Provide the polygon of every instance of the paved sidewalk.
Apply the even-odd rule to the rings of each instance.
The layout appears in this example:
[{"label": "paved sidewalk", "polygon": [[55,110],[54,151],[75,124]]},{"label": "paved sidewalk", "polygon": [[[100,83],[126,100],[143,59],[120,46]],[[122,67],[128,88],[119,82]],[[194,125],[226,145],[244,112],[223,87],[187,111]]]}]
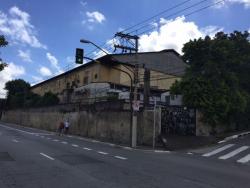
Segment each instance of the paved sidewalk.
[{"label": "paved sidewalk", "polygon": [[166,140],[167,141],[165,147],[166,150],[174,151],[177,150],[181,150],[192,149],[206,146],[217,143],[218,139],[216,137],[212,136],[205,137],[197,136],[189,136],[171,135],[165,135],[164,137]]}]

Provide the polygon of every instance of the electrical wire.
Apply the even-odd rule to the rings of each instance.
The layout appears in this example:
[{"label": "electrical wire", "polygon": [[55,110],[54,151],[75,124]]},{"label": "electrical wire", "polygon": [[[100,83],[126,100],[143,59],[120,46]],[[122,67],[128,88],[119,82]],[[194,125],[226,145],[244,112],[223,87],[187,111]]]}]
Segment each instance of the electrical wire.
[{"label": "electrical wire", "polygon": [[[195,7],[204,3],[207,1],[210,1],[208,0],[204,0],[200,1],[190,6],[180,10],[165,17],[164,17],[165,19],[170,18],[173,16],[174,16],[185,11]],[[133,34],[131,33],[137,32],[146,27],[151,26],[152,28],[152,25],[147,24],[145,25],[144,25],[134,30],[129,32],[128,34]]]},{"label": "electrical wire", "polygon": [[150,21],[151,20],[152,20],[157,17],[158,17],[163,14],[170,11],[171,10],[172,10],[181,6],[189,2],[190,1],[192,0],[186,0],[182,2],[173,6],[158,13],[153,16],[150,17],[136,24],[125,29],[121,31],[123,33],[128,31],[133,28],[142,24]]},{"label": "electrical wire", "polygon": [[[158,17],[163,14],[181,6],[189,2],[190,1],[192,0],[186,0],[169,8],[164,10],[157,14],[138,23],[123,30],[120,32],[124,32],[129,30],[135,27],[151,20],[157,17]],[[99,48],[94,48],[94,49],[86,54],[86,56],[88,56],[96,51]],[[105,41],[102,45],[98,45],[102,48],[105,48],[103,47],[107,48],[105,46],[109,46],[108,45]],[[116,37],[112,37],[111,40],[112,40]]]},{"label": "electrical wire", "polygon": [[[190,16],[196,13],[204,10],[217,5],[220,4],[226,0],[221,0],[216,2],[203,7],[195,10],[191,12],[184,15],[186,17]],[[151,28],[143,31],[138,34],[138,35],[142,35],[151,31],[155,29],[156,28],[151,26]]]}]

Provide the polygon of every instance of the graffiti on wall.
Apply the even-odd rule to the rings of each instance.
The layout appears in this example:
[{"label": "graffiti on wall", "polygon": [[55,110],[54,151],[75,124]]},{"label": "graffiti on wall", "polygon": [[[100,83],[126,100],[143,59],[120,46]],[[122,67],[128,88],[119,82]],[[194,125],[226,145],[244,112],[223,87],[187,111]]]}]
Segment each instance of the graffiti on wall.
[{"label": "graffiti on wall", "polygon": [[162,108],[161,133],[163,134],[167,134],[186,135],[195,135],[196,123],[196,116],[195,109],[192,109],[184,107],[167,106]]}]

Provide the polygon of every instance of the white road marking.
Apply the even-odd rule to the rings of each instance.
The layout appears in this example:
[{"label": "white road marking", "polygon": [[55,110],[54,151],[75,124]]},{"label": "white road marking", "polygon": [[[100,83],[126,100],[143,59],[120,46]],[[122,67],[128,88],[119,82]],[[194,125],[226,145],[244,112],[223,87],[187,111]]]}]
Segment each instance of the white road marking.
[{"label": "white road marking", "polygon": [[127,160],[127,158],[120,156],[114,156],[115,158],[123,160]]},{"label": "white road marking", "polygon": [[14,139],[11,141],[18,143],[19,141],[15,139]]},{"label": "white road marking", "polygon": [[43,153],[40,153],[41,155],[51,160],[55,160],[55,159]]},{"label": "white road marking", "polygon": [[156,150],[153,152],[160,153],[170,153],[170,151],[160,150]]},{"label": "white road marking", "polygon": [[63,141],[60,143],[67,144],[69,143],[65,141]]},{"label": "white road marking", "polygon": [[223,151],[235,145],[233,144],[229,144],[227,145],[226,145],[217,149],[210,152],[202,155],[204,157],[209,157]]},{"label": "white road marking", "polygon": [[110,144],[108,145],[114,147],[116,145],[114,144]]},{"label": "white road marking", "polygon": [[191,152],[186,153],[189,155],[193,155],[193,153]]},{"label": "white road marking", "polygon": [[44,136],[39,136],[42,138],[44,138]]},{"label": "white road marking", "polygon": [[92,141],[93,143],[97,143],[101,141],[93,140]]},{"label": "white road marking", "polygon": [[123,149],[129,150],[133,150],[132,149],[131,147],[123,147]]},{"label": "white road marking", "polygon": [[0,125],[0,126],[10,130],[13,130],[18,131],[24,133],[33,135],[38,133],[34,133],[30,132],[17,129],[11,127],[5,126],[1,124]]},{"label": "white road marking", "polygon": [[37,136],[38,135],[39,137],[39,133],[41,135],[53,135],[50,133],[40,133],[30,132],[22,130],[7,126],[0,124],[0,126],[10,130],[13,130],[28,134],[34,135]]},{"label": "white road marking", "polygon": [[72,138],[72,136],[68,135],[67,136],[67,137]]},{"label": "white road marking", "polygon": [[100,151],[98,151],[98,153],[103,155],[107,155],[108,153]]},{"label": "white road marking", "polygon": [[91,150],[93,149],[85,147],[82,149],[90,151]]},{"label": "white road marking", "polygon": [[227,140],[222,140],[217,143],[221,144],[219,143],[225,143],[226,141]]},{"label": "white road marking", "polygon": [[60,140],[55,139],[52,141],[58,142]]},{"label": "white road marking", "polygon": [[80,147],[78,145],[74,144],[71,145],[74,147]]},{"label": "white road marking", "polygon": [[249,146],[243,146],[227,154],[220,157],[219,158],[219,159],[223,159],[224,160],[232,157],[245,150],[249,148]]},{"label": "white road marking", "polygon": [[250,161],[250,154],[249,154],[244,157],[238,160],[237,161],[237,162],[242,163],[246,163]]}]

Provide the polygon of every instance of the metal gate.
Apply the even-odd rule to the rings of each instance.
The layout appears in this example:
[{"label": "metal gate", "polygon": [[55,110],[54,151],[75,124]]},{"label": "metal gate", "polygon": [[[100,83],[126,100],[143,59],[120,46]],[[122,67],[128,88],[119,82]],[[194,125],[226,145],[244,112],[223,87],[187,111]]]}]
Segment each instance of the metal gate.
[{"label": "metal gate", "polygon": [[161,133],[163,134],[167,134],[186,135],[195,135],[196,125],[196,113],[195,109],[177,106],[166,106],[161,108]]}]

